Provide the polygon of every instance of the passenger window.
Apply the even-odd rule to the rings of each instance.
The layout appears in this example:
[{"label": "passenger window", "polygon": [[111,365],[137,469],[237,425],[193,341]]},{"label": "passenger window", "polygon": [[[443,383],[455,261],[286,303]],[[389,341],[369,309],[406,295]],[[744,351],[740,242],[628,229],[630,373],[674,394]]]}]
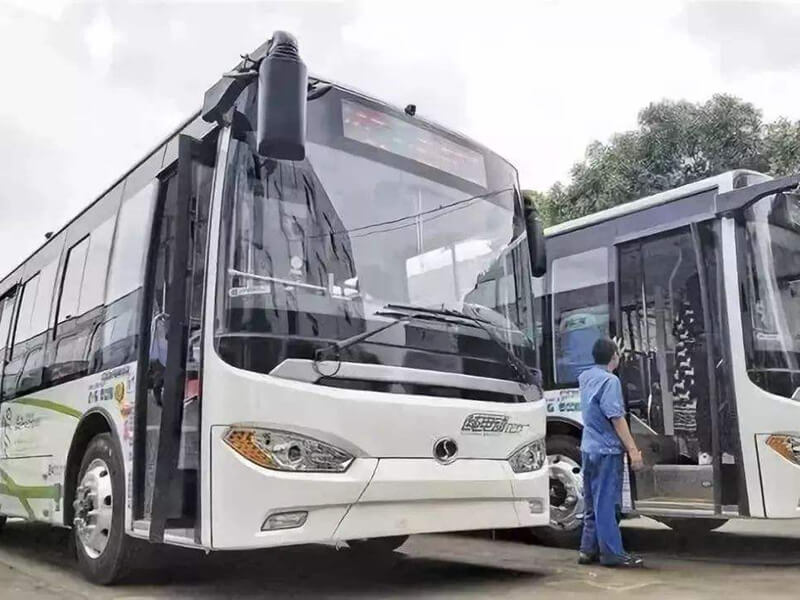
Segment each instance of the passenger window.
[{"label": "passenger window", "polygon": [[31,338],[33,329],[31,321],[39,283],[39,273],[24,283],[22,288],[20,306],[14,338],[14,345]]},{"label": "passenger window", "polygon": [[608,249],[601,248],[554,260],[552,264],[553,290],[553,320],[555,380],[559,385],[576,384],[579,374],[593,364],[592,349],[595,341],[600,337],[609,335],[610,295],[608,271]]},{"label": "passenger window", "polygon": [[3,370],[3,364],[6,352],[6,348],[9,338],[11,324],[14,306],[14,295],[11,294],[0,300],[0,374]]},{"label": "passenger window", "polygon": [[79,315],[79,305],[84,275],[84,271],[89,244],[88,236],[71,248],[68,252],[66,266],[57,315],[57,323],[60,324],[69,319]]},{"label": "passenger window", "polygon": [[91,233],[79,304],[79,314],[84,314],[90,310],[104,304],[105,287],[114,228],[114,219],[112,218],[103,223]]},{"label": "passenger window", "polygon": [[143,284],[145,258],[153,212],[153,208],[156,197],[157,185],[153,182],[124,202],[120,210],[113,253],[110,267],[107,300],[109,304],[139,288]]},{"label": "passenger window", "polygon": [[[79,335],[70,335],[65,337],[58,341],[55,356],[55,365],[64,369],[64,364],[69,364],[70,368],[74,368],[76,362],[85,363],[84,354],[88,332],[84,331]],[[79,367],[83,368],[86,366],[82,364]]]},{"label": "passenger window", "polygon": [[39,275],[39,281],[36,292],[36,296],[31,316],[31,335],[37,335],[47,330],[57,269],[57,261],[54,261],[42,270]]},{"label": "passenger window", "polygon": [[38,346],[33,349],[27,354],[22,371],[22,375],[17,386],[17,393],[19,394],[40,386],[42,382],[43,350],[43,346]]}]

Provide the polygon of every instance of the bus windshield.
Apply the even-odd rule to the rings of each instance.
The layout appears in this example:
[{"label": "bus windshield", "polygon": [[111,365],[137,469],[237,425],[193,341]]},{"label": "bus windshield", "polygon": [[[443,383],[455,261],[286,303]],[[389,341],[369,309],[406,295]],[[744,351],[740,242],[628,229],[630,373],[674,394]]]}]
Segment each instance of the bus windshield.
[{"label": "bus windshield", "polygon": [[763,198],[745,211],[745,254],[748,277],[746,289],[750,317],[747,355],[749,375],[761,387],[773,393],[791,398],[800,387],[800,197],[790,194],[778,194]]},{"label": "bus windshield", "polygon": [[[530,296],[530,260],[525,252],[507,252],[508,245],[518,240],[525,229],[515,169],[492,153],[448,133],[415,122],[383,106],[336,89],[309,103],[307,157],[299,162],[265,160],[254,153],[247,123],[233,134],[225,176],[220,284],[222,310],[218,337],[271,336],[296,340],[275,350],[273,359],[251,368],[265,372],[282,357],[307,357],[316,341],[340,340],[386,322],[385,307],[395,305],[459,309],[466,302],[494,315],[489,320],[518,356],[526,352],[527,339],[520,332],[530,330],[528,304]],[[476,300],[481,275],[502,264],[512,279],[503,299]],[[485,337],[486,333],[472,326],[469,336]],[[400,346],[409,345],[409,339],[394,343]]]}]

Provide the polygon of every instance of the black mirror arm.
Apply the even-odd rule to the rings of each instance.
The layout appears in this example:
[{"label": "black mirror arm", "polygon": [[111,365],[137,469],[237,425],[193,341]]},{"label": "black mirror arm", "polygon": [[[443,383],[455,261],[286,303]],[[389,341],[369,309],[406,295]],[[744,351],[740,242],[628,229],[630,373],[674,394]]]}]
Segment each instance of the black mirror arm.
[{"label": "black mirror arm", "polygon": [[250,82],[258,77],[258,68],[260,63],[268,54],[277,35],[283,32],[276,32],[273,36],[252,53],[241,56],[242,60],[230,71],[223,74],[221,79],[205,92],[203,107],[201,112],[203,120],[210,123],[222,124],[227,123],[226,117],[236,100]]}]

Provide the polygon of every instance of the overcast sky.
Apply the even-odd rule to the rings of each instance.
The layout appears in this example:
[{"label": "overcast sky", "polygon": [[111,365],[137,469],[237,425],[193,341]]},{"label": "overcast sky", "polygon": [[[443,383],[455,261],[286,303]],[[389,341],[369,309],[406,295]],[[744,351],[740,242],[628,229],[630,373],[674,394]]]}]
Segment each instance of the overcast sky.
[{"label": "overcast sky", "polygon": [[522,186],[544,189],[567,174],[589,142],[635,126],[637,111],[649,102],[663,98],[704,100],[716,92],[731,92],[757,104],[769,119],[781,115],[800,119],[800,3],[736,2],[672,2],[442,1],[196,2],[28,0],[0,0],[0,208],[0,277],[40,244],[46,231],[59,228],[200,105],[204,91],[245,52],[255,49],[276,29],[286,29],[298,36],[302,55],[312,72],[341,81],[399,105],[417,103],[418,113],[469,135],[511,160],[519,168]]}]

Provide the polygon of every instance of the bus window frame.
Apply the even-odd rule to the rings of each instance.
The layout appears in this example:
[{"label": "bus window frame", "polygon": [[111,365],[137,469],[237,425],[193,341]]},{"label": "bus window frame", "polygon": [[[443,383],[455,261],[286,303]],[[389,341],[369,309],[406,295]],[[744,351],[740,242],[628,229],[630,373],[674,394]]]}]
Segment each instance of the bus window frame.
[{"label": "bus window frame", "polygon": [[18,309],[18,293],[21,282],[16,282],[6,290],[0,298],[0,303],[6,302],[9,298],[13,298],[11,305],[11,315],[7,332],[6,333],[6,338],[3,342],[3,351],[0,357],[0,404],[4,402],[4,397],[2,393],[2,385],[6,363],[8,362],[12,345],[13,336],[16,325],[16,321]]},{"label": "bus window frame", "polygon": [[[80,316],[79,310],[81,293],[85,274],[85,270],[88,259],[91,242],[91,234],[87,233],[68,248],[66,249],[63,264],[60,269],[61,273],[56,300],[55,311],[51,336],[54,341],[57,339],[59,328],[69,321],[74,319]],[[64,289],[67,282],[67,274],[73,251],[85,242],[87,244],[80,273],[80,281],[78,291],[78,295],[76,299],[75,314],[61,315],[62,308]]]},{"label": "bus window frame", "polygon": [[[540,356],[541,366],[546,387],[552,390],[578,389],[578,382],[558,382],[557,377],[557,370],[556,341],[558,334],[555,325],[557,305],[556,298],[557,294],[578,291],[589,287],[606,286],[608,313],[608,334],[612,339],[617,335],[618,285],[616,279],[618,271],[617,263],[618,257],[617,247],[618,241],[610,244],[604,244],[569,254],[563,254],[553,257],[548,256],[548,272],[543,278],[542,312],[543,340],[541,344],[542,352]],[[572,258],[581,254],[595,251],[605,251],[606,276],[603,281],[587,286],[578,287],[568,290],[556,291],[555,279],[556,269],[552,268],[556,261]]]}]

